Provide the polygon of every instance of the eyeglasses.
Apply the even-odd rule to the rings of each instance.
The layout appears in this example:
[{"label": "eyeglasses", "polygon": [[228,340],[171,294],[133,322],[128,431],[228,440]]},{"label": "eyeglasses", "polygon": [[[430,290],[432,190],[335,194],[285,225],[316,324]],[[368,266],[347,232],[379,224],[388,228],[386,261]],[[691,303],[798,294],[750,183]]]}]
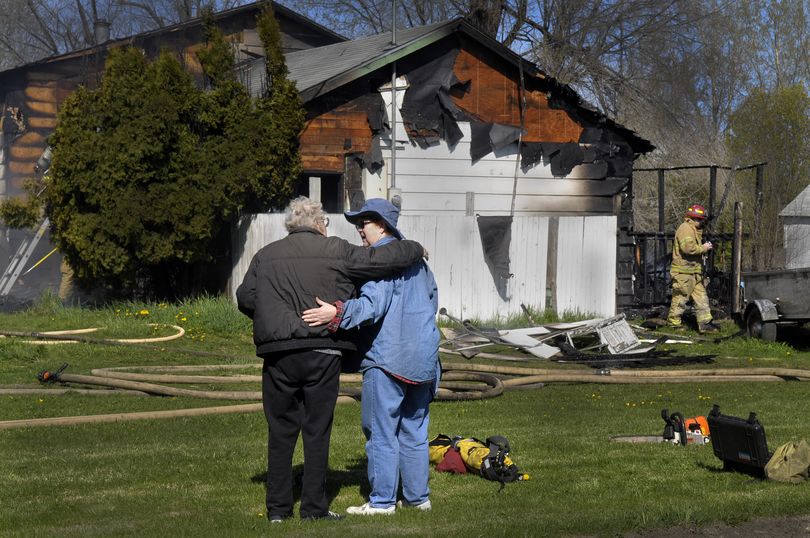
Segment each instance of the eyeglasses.
[{"label": "eyeglasses", "polygon": [[355,226],[357,230],[361,230],[367,225],[373,222],[375,222],[371,220],[364,220],[356,223]]},{"label": "eyeglasses", "polygon": [[322,222],[324,227],[328,227],[330,222],[330,221],[328,216],[324,216],[317,219],[318,221]]}]

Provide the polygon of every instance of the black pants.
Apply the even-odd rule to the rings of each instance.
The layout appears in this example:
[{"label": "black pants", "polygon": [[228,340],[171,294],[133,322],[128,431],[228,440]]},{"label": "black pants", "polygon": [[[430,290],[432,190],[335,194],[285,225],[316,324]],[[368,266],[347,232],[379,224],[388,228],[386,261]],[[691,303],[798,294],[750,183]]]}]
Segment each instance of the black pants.
[{"label": "black pants", "polygon": [[263,407],[268,424],[268,463],[266,504],[268,517],[275,515],[287,516],[291,514],[293,503],[292,480],[292,459],[299,432],[302,434],[304,451],[304,471],[300,510],[301,517],[322,516],[328,512],[328,501],[325,488],[330,439],[334,409],[339,390],[340,356],[306,350],[276,354],[265,358],[262,373]]}]

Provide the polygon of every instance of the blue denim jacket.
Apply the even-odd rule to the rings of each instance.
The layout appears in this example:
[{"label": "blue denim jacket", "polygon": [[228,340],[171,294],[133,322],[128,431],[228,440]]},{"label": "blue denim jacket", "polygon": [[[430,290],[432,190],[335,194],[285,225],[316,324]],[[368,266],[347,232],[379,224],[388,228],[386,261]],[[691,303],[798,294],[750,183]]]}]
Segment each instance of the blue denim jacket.
[{"label": "blue denim jacket", "polygon": [[[361,365],[361,371],[376,367],[411,381],[419,383],[437,381],[440,374],[438,356],[439,332],[436,326],[435,318],[438,307],[438,291],[433,274],[424,261],[420,261],[405,270],[399,277],[376,281],[370,281],[362,286],[359,297],[345,302],[340,328],[345,329],[360,327],[361,350],[366,352]],[[396,239],[392,237],[384,237],[373,246],[381,246]]]}]

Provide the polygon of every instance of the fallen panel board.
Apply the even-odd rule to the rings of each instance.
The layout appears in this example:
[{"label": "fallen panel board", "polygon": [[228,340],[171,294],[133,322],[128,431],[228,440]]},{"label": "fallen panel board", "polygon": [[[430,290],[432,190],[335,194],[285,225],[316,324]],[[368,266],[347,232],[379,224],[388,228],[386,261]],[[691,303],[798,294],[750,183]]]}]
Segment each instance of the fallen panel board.
[{"label": "fallen panel board", "polygon": [[549,358],[561,352],[560,349],[546,344],[535,339],[530,336],[523,334],[516,334],[509,331],[502,331],[500,338],[506,342],[531,354],[541,358]]},{"label": "fallen panel board", "polygon": [[640,343],[637,337],[628,324],[626,320],[623,318],[611,322],[602,326],[597,326],[596,331],[599,336],[601,341],[607,345],[610,354],[627,353],[636,348],[639,347]]}]

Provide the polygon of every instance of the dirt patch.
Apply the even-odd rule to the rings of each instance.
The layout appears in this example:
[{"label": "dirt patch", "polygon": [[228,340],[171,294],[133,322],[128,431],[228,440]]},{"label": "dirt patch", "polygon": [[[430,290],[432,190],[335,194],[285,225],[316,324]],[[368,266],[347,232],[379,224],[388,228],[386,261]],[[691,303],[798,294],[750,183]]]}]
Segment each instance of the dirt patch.
[{"label": "dirt patch", "polygon": [[656,530],[640,533],[633,533],[624,535],[628,538],[672,538],[695,537],[729,538],[756,537],[810,537],[810,514],[790,517],[756,519],[733,526],[720,523],[715,523],[703,526],[687,525]]}]

